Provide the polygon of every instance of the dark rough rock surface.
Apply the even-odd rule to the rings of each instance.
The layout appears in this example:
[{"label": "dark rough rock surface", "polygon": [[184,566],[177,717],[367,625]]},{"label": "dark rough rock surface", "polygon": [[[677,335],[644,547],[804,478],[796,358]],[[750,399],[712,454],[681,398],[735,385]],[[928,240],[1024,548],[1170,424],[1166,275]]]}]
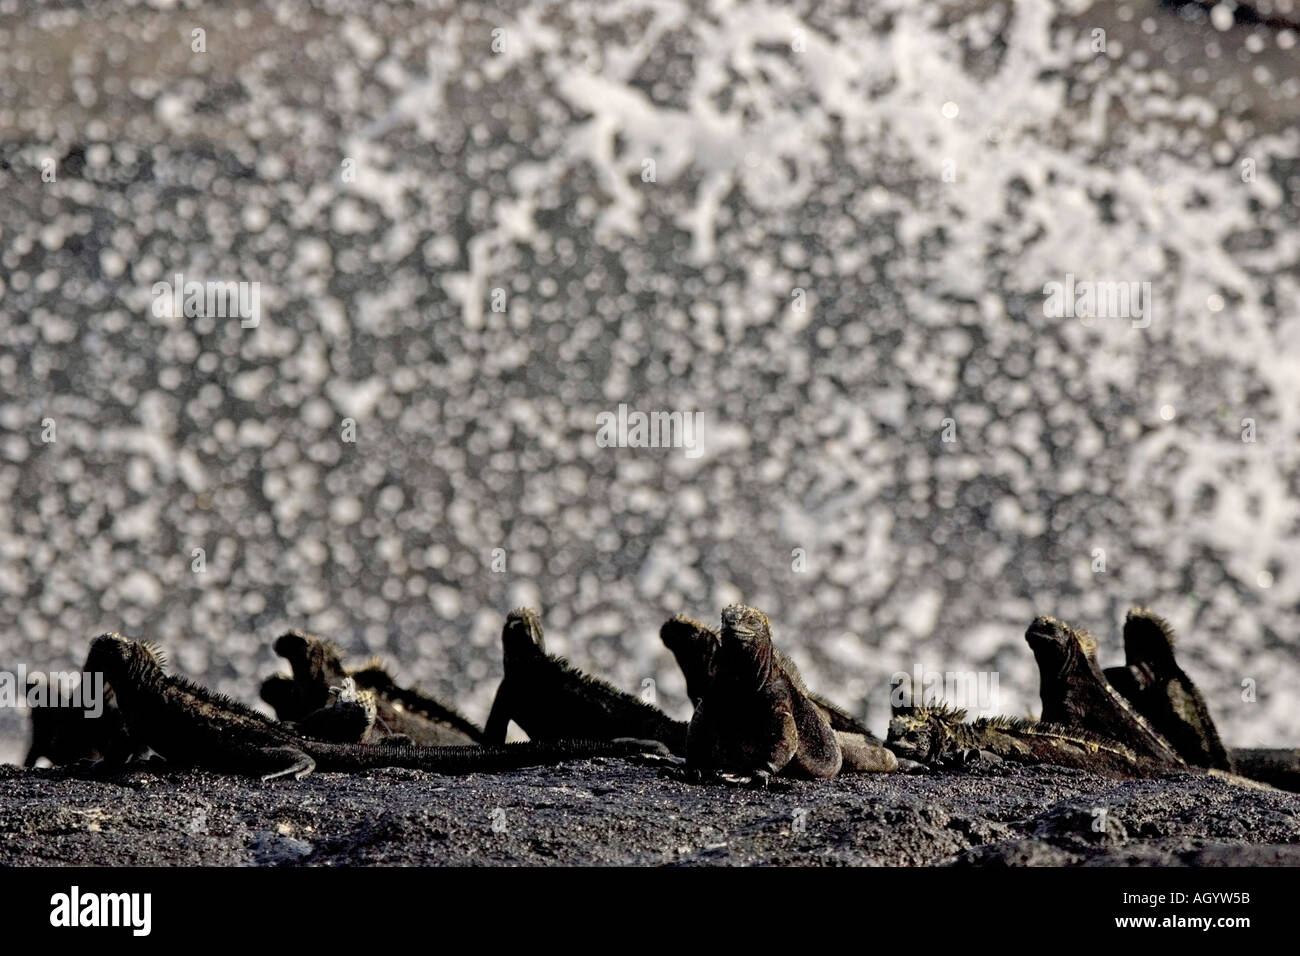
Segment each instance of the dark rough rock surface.
[{"label": "dark rough rock surface", "polygon": [[[685,783],[674,769],[598,759],[495,776],[442,777],[400,769],[357,775],[315,774],[301,781],[272,784],[201,772],[133,772],[105,780],[77,779],[62,771],[0,767],[0,865],[392,865],[647,865],[670,864],[719,865],[1300,865],[1300,794],[1242,787],[1222,779],[1182,772],[1142,781],[1120,781],[1071,770],[1004,765],[958,775],[864,775],[823,782],[776,781],[766,790]],[[1099,807],[1107,812],[1101,828],[1093,829]]]}]

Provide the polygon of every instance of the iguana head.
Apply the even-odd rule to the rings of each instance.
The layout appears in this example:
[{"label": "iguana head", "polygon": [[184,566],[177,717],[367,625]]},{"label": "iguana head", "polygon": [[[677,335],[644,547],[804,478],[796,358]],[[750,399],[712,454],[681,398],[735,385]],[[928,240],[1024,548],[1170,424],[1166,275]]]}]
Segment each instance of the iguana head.
[{"label": "iguana head", "polygon": [[522,607],[511,611],[506,620],[502,634],[503,655],[506,662],[533,657],[545,653],[544,638],[540,615],[532,608]]},{"label": "iguana head", "polygon": [[731,605],[722,612],[718,649],[714,656],[711,680],[715,683],[720,681],[727,682],[748,683],[755,679],[759,687],[768,681],[773,667],[773,651],[770,621],[762,611],[745,605]]},{"label": "iguana head", "polygon": [[889,730],[885,738],[895,756],[923,763],[936,762],[943,754],[948,738],[944,731],[944,724],[927,708],[897,708],[889,720]]},{"label": "iguana head", "polygon": [[922,706],[897,707],[893,711],[887,733],[887,745],[896,756],[924,763],[940,763],[945,756],[959,748],[960,744],[953,732],[953,728],[962,724],[966,717],[966,712],[941,705],[936,707]]},{"label": "iguana head", "polygon": [[924,763],[929,761],[940,741],[937,732],[937,725],[929,719],[924,709],[910,708],[895,709],[888,726],[886,741],[890,748],[898,756]]},{"label": "iguana head", "polygon": [[327,685],[340,682],[346,674],[341,653],[333,644],[301,631],[293,630],[281,635],[274,644],[275,652],[289,662],[296,680],[310,684],[323,683]]},{"label": "iguana head", "polygon": [[164,670],[164,660],[157,648],[153,645],[127,639],[116,633],[108,633],[93,639],[87,658],[85,668],[89,673],[103,673],[108,683],[114,683],[114,678],[123,683],[138,682],[143,679],[160,678]]},{"label": "iguana head", "polygon": [[1126,662],[1131,665],[1148,665],[1158,672],[1172,668],[1174,664],[1174,648],[1175,636],[1172,626],[1163,618],[1144,608],[1137,607],[1128,612],[1123,631],[1126,656]]},{"label": "iguana head", "polygon": [[1054,618],[1039,615],[1031,624],[1025,635],[1039,665],[1041,679],[1059,678],[1081,661],[1095,661],[1096,642],[1090,635]]},{"label": "iguana head", "polygon": [[707,687],[709,670],[720,642],[718,633],[702,623],[681,613],[662,624],[660,632],[661,641],[673,654],[686,680],[688,697],[694,702],[700,699]]},{"label": "iguana head", "polygon": [[263,681],[260,690],[260,698],[275,710],[278,718],[284,722],[301,718],[298,688],[292,678],[281,674],[276,674]]},{"label": "iguana head", "polygon": [[276,653],[288,661],[293,672],[293,678],[298,698],[297,704],[298,718],[328,704],[330,687],[337,685],[347,676],[340,651],[328,642],[301,631],[294,630],[281,635],[273,645]]}]

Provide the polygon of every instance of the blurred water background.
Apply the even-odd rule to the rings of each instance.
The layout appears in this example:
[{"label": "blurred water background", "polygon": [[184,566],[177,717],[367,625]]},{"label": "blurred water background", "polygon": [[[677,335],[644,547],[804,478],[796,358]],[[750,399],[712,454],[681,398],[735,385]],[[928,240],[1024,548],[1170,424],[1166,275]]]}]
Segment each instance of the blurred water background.
[{"label": "blurred water background", "polygon": [[[1037,673],[1022,632],[1035,613],[1051,613],[1095,630],[1106,665],[1122,658],[1117,627],[1130,603],[1150,604],[1179,627],[1182,658],[1232,745],[1300,745],[1300,468],[1300,53],[1294,28],[1238,22],[1226,8],[1147,2],[569,2],[396,4],[349,2],[36,4],[0,1],[0,668],[75,668],[91,635],[111,629],[161,642],[176,669],[251,702],[276,661],[269,643],[290,625],[315,631],[485,718],[500,673],[499,630],[506,610],[524,603],[542,609],[551,648],[633,692],[652,679],[661,705],[688,715],[682,678],[656,638],[660,622],[679,610],[710,620],[737,599],[764,607],[811,684],[885,729],[890,674],[917,669],[997,673],[999,712],[1037,713]],[[1149,322],[1048,316],[1044,288],[1066,280],[1150,283]],[[596,417],[619,408],[701,413],[697,457],[680,448],[600,447]],[[260,321],[170,313],[153,290],[180,272],[187,280],[259,283]],[[0,709],[0,758],[18,756],[26,732],[21,710]]]}]

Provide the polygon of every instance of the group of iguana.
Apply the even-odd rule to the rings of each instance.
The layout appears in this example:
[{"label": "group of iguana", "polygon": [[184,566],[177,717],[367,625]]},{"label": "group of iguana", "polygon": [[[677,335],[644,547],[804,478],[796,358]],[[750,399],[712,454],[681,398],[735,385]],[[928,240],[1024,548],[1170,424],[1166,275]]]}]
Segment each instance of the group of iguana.
[{"label": "group of iguana", "polygon": [[[1174,633],[1166,621],[1140,608],[1130,612],[1124,626],[1126,666],[1100,670],[1092,637],[1050,617],[1036,618],[1025,634],[1040,667],[1041,721],[997,717],[974,720],[940,703],[896,709],[883,742],[850,714],[806,688],[793,661],[774,646],[769,618],[756,608],[734,604],[723,611],[719,630],[680,614],[663,624],[659,636],[682,670],[695,713],[689,722],[675,721],[652,704],[583,672],[546,650],[539,614],[523,607],[509,614],[502,632],[504,674],[484,729],[424,692],[401,686],[376,662],[350,671],[333,645],[298,631],[287,632],[273,645],[292,671],[266,679],[260,694],[278,716],[274,720],[221,694],[166,672],[160,653],[150,645],[111,634],[94,639],[83,671],[102,675],[108,690],[101,717],[68,707],[33,707],[29,767],[40,758],[102,771],[144,758],[272,779],[323,770],[352,771],[391,766],[448,774],[501,771],[571,759],[611,756],[682,763],[691,779],[764,782],[774,775],[825,779],[847,772],[925,771],[1007,761],[1061,765],[1127,777],[1190,769],[1239,774],[1295,791],[1300,780],[1296,750],[1225,750],[1199,692],[1173,658]],[[530,739],[524,743],[505,742],[512,720]]]},{"label": "group of iguana", "polygon": [[967,721],[965,713],[942,706],[911,708],[896,712],[891,721],[888,744],[900,758],[938,766],[963,766],[975,762],[1011,761],[1059,765],[1123,776],[1149,776],[1177,770],[1201,771],[1247,778],[1290,790],[1300,790],[1300,751],[1289,749],[1225,749],[1201,693],[1174,659],[1175,633],[1166,620],[1141,607],[1129,611],[1123,628],[1126,665],[1102,669],[1097,662],[1095,640],[1085,632],[1050,617],[1036,617],[1025,634],[1039,667],[1042,713],[1039,721],[1001,717]]}]

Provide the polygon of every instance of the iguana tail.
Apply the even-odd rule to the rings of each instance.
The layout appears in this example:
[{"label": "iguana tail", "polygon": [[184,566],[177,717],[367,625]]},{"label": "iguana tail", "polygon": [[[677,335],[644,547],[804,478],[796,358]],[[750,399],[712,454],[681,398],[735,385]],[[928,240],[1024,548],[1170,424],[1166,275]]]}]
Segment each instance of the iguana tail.
[{"label": "iguana tail", "polygon": [[333,744],[306,740],[300,747],[316,762],[317,770],[351,772],[384,767],[398,767],[448,775],[499,772],[594,757],[630,757],[667,754],[667,748],[655,741],[622,739],[611,741],[576,740],[534,741],[487,746],[437,746]]}]

